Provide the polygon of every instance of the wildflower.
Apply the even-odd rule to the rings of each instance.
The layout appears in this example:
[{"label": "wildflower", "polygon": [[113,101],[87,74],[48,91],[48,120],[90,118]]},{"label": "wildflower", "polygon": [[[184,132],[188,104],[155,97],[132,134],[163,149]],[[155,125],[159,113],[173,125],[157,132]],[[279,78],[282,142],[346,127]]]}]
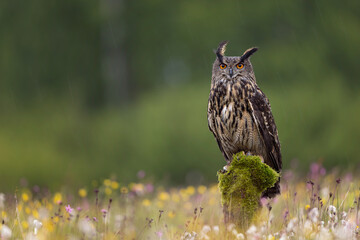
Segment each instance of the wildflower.
[{"label": "wildflower", "polygon": [[104,182],[103,182],[106,187],[109,187],[111,184],[111,180],[109,179],[105,179]]},{"label": "wildflower", "polygon": [[105,209],[101,209],[101,212],[104,214],[108,213],[107,212],[107,210]]},{"label": "wildflower", "polygon": [[175,193],[176,194],[172,194],[171,197],[172,202],[175,202],[176,203],[180,201],[180,196],[179,195]]},{"label": "wildflower", "polygon": [[310,209],[310,205],[308,204],[305,206],[305,210],[309,210]]},{"label": "wildflower", "polygon": [[195,193],[195,188],[192,186],[188,186],[186,189],[187,194],[191,196],[192,195]]},{"label": "wildflower", "polygon": [[211,231],[211,227],[208,225],[204,225],[202,229],[202,232],[206,234],[207,233],[210,231]]},{"label": "wildflower", "polygon": [[95,217],[93,217],[93,221],[98,222],[98,219]]},{"label": "wildflower", "polygon": [[289,222],[286,229],[287,232],[296,232],[297,230],[297,218],[292,218]]},{"label": "wildflower", "polygon": [[151,205],[151,203],[149,199],[145,199],[142,201],[142,205],[145,206],[146,206],[146,207]]},{"label": "wildflower", "polygon": [[119,183],[115,181],[112,181],[111,184],[111,188],[114,189],[114,190],[119,188]]},{"label": "wildflower", "polygon": [[[260,237],[257,229],[255,225],[251,225],[247,231],[246,230],[247,239],[260,239]],[[242,238],[237,238],[240,239],[244,239],[244,237]]]},{"label": "wildflower", "polygon": [[219,230],[219,226],[215,225],[217,226],[213,226],[213,230],[216,235],[219,234],[220,228]]},{"label": "wildflower", "polygon": [[41,222],[36,219],[33,221],[34,231],[34,235],[37,235],[38,231],[42,226],[42,222]]},{"label": "wildflower", "polygon": [[161,239],[163,235],[163,232],[162,231],[158,231],[157,233],[156,231],[156,235]]},{"label": "wildflower", "polygon": [[162,192],[158,194],[158,199],[162,201],[166,201],[169,200],[170,197],[168,193],[166,192]]},{"label": "wildflower", "polygon": [[122,192],[120,193],[127,194],[128,192],[128,188],[126,187],[122,187],[120,191]]},{"label": "wildflower", "polygon": [[26,229],[24,230],[28,229],[29,225],[27,221],[22,221],[21,224],[23,229]]},{"label": "wildflower", "polygon": [[152,184],[148,184],[145,186],[146,192],[150,193],[154,191],[154,186]]},{"label": "wildflower", "polygon": [[174,211],[170,211],[168,214],[169,219],[170,218],[174,218],[176,214],[175,213]]},{"label": "wildflower", "polygon": [[0,209],[3,208],[4,208],[5,196],[5,194],[1,193],[0,194]]},{"label": "wildflower", "polygon": [[24,192],[23,194],[22,192],[22,199],[25,203],[26,202],[29,200],[29,195],[28,194]]},{"label": "wildflower", "polygon": [[74,209],[72,208],[71,207],[69,204],[66,206],[65,207],[66,213],[67,211],[70,215]]},{"label": "wildflower", "polygon": [[318,221],[319,214],[319,210],[317,208],[313,208],[309,213],[308,215],[310,219],[313,223],[317,223]]},{"label": "wildflower", "polygon": [[337,222],[337,211],[335,206],[331,205],[328,207],[328,212],[329,216],[332,221]]},{"label": "wildflower", "polygon": [[206,186],[200,185],[197,189],[198,193],[200,194],[204,194],[206,192],[207,188]]},{"label": "wildflower", "polygon": [[80,189],[79,189],[78,193],[81,198],[85,198],[87,196],[87,192],[86,189],[82,188]]},{"label": "wildflower", "polygon": [[56,204],[60,204],[62,200],[62,196],[61,193],[57,192],[57,194],[56,192],[53,198],[53,202]]},{"label": "wildflower", "polygon": [[84,219],[81,219],[78,224],[78,227],[79,229],[86,237],[91,238],[95,236],[96,235],[96,231],[94,226],[91,222]]},{"label": "wildflower", "polygon": [[1,239],[10,239],[12,235],[12,231],[11,230],[8,226],[4,225],[3,224],[0,231],[0,235]]},{"label": "wildflower", "polygon": [[137,177],[140,179],[143,179],[146,175],[145,171],[141,170],[137,173]]},{"label": "wildflower", "polygon": [[105,194],[107,195],[111,195],[112,193],[112,192],[111,188],[107,187],[105,189]]},{"label": "wildflower", "polygon": [[245,239],[244,235],[242,233],[238,233],[236,236],[236,239],[243,240]]}]

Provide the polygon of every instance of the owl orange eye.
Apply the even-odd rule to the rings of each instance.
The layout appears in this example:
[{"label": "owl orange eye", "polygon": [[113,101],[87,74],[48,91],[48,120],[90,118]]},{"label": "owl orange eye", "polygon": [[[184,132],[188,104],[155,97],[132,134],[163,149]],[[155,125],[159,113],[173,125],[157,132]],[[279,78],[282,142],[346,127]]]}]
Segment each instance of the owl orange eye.
[{"label": "owl orange eye", "polygon": [[220,64],[220,68],[223,69],[224,69],[228,66],[225,64]]},{"label": "owl orange eye", "polygon": [[244,65],[240,63],[235,66],[239,69],[241,69],[245,66]]}]

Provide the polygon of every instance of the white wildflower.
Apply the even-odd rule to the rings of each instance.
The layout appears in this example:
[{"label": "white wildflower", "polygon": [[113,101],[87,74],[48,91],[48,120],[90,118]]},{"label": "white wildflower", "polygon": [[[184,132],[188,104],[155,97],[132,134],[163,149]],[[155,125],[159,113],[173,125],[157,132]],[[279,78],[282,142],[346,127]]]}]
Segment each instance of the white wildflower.
[{"label": "white wildflower", "polygon": [[347,214],[344,210],[341,214],[341,218],[344,220],[347,218]]},{"label": "white wildflower", "polygon": [[297,223],[298,219],[296,218],[292,218],[289,222],[286,229],[287,232],[296,232],[297,230]]},{"label": "white wildflower", "polygon": [[12,235],[12,231],[11,230],[8,226],[4,225],[3,224],[1,228],[0,235],[1,239],[10,239]]},{"label": "white wildflower", "polygon": [[211,227],[208,225],[204,225],[202,229],[202,232],[206,234],[210,231],[211,231]]},{"label": "white wildflower", "polygon": [[247,239],[251,240],[254,239],[254,240],[256,239],[260,239],[261,236],[256,227],[257,226],[252,225],[246,232]]},{"label": "white wildflower", "polygon": [[310,220],[306,220],[303,226],[303,230],[305,234],[305,235],[310,234],[312,231],[312,222]]},{"label": "white wildflower", "polygon": [[227,229],[230,233],[235,227],[235,224],[232,223],[228,225]]},{"label": "white wildflower", "polygon": [[36,219],[34,221],[33,219],[34,234],[35,235],[37,235],[38,231],[42,226],[42,223]]},{"label": "white wildflower", "polygon": [[219,226],[215,225],[217,226],[213,226],[213,230],[216,235],[220,234],[219,233],[219,229],[220,231]]},{"label": "white wildflower", "polygon": [[0,194],[0,209],[4,208],[5,196],[5,194],[1,193]]},{"label": "white wildflower", "polygon": [[190,232],[185,232],[184,235],[179,239],[184,240],[195,240],[197,236],[197,233],[193,231],[194,232],[188,233]]},{"label": "white wildflower", "polygon": [[95,236],[96,235],[96,231],[94,226],[91,221],[85,220],[86,219],[81,219],[78,224],[79,229],[85,236],[90,238]]},{"label": "white wildflower", "polygon": [[279,239],[280,240],[288,240],[288,237],[284,232]]},{"label": "white wildflower", "polygon": [[316,235],[316,239],[319,240],[325,240],[332,239],[332,235],[331,234],[327,228],[321,227],[319,233]]},{"label": "white wildflower", "polygon": [[244,240],[245,238],[245,237],[242,233],[238,233],[236,236],[236,239],[240,240]]},{"label": "white wildflower", "polygon": [[328,213],[331,221],[336,222],[337,222],[337,211],[335,206],[331,205],[328,207]]},{"label": "white wildflower", "polygon": [[318,222],[319,212],[318,208],[313,208],[308,214],[309,219],[314,223],[317,223]]},{"label": "white wildflower", "polygon": [[251,225],[250,227],[246,232],[247,235],[252,235],[256,233],[257,231],[257,229],[255,225]]}]

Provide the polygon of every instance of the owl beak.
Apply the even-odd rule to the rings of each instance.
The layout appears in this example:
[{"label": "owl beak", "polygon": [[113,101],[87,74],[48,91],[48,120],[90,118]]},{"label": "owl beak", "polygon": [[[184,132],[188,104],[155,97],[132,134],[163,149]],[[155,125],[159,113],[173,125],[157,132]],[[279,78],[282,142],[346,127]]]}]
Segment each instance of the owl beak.
[{"label": "owl beak", "polygon": [[233,75],[233,69],[231,68],[230,67],[229,72],[230,77],[234,76]]}]

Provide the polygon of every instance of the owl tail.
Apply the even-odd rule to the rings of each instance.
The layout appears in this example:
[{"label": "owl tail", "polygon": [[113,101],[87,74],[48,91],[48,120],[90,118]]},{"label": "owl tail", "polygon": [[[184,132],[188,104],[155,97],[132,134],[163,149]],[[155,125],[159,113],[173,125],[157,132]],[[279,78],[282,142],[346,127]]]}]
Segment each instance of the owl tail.
[{"label": "owl tail", "polygon": [[280,194],[280,177],[279,179],[275,184],[273,187],[269,188],[262,193],[262,198],[273,198],[278,194]]}]

